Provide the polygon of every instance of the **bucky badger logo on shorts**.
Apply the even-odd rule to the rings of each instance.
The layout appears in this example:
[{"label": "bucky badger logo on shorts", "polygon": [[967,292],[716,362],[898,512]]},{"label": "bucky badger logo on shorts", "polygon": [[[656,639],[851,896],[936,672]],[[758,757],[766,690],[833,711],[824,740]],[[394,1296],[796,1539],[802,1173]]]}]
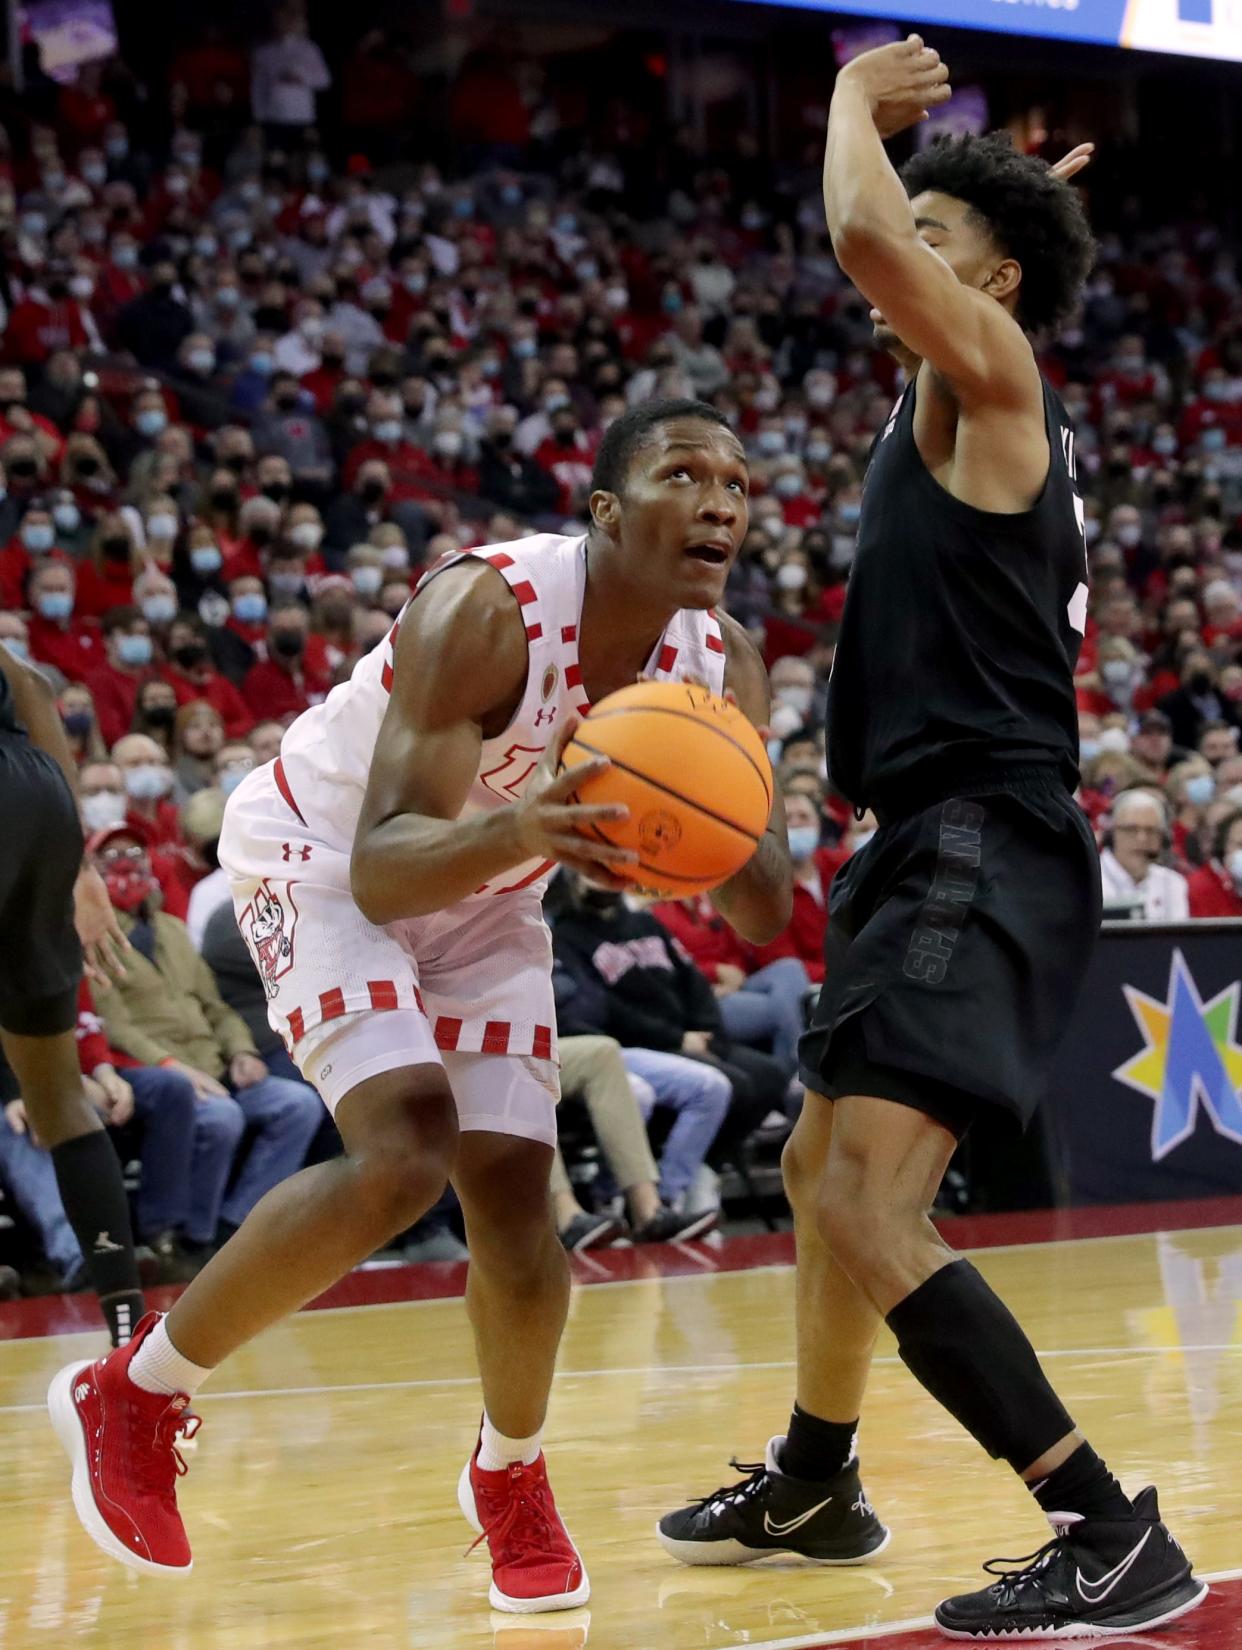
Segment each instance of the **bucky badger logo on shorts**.
[{"label": "bucky badger logo on shorts", "polygon": [[244,909],[239,918],[239,927],[251,950],[268,998],[277,996],[279,980],[292,969],[294,954],[294,936],[298,912],[292,894],[293,883],[285,883],[285,905],[267,878],[260,883],[253,899]]}]

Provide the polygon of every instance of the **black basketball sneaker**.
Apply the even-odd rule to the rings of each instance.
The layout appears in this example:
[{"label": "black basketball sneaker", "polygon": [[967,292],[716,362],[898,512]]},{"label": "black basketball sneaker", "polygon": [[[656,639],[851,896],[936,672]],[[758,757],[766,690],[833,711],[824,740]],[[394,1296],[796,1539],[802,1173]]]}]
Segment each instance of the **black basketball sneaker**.
[{"label": "black basketball sneaker", "polygon": [[863,1491],[856,1457],[833,1477],[818,1484],[782,1474],[776,1463],[783,1436],[770,1440],[762,1466],[730,1462],[745,1477],[743,1482],[721,1488],[691,1505],[665,1516],[657,1525],[657,1537],[668,1552],[686,1565],[742,1565],[777,1554],[799,1556],[824,1565],[853,1565],[869,1561],[887,1546],[891,1534],[876,1516]]},{"label": "black basketball sneaker", "polygon": [[1055,1538],[1024,1560],[990,1560],[983,1569],[999,1578],[984,1590],[947,1599],[934,1612],[937,1624],[948,1637],[992,1639],[1090,1637],[1129,1633],[1166,1624],[1195,1608],[1207,1596],[1208,1586],[1196,1579],[1183,1551],[1161,1520],[1155,1488],[1147,1487],[1134,1500],[1135,1519],[1122,1521],[1084,1520],[1054,1513],[1051,1518]]}]

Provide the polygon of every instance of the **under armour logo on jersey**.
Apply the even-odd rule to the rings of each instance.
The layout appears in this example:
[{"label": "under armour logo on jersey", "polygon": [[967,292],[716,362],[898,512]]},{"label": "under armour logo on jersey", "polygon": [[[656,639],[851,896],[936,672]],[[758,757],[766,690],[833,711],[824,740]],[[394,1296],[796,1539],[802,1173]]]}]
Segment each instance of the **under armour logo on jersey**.
[{"label": "under armour logo on jersey", "polygon": [[535,727],[541,726],[545,720],[550,724],[554,721],[558,708],[554,706],[550,709],[540,708],[537,712],[534,718]]},{"label": "under armour logo on jersey", "polygon": [[85,1382],[81,1382],[76,1387],[74,1393],[75,1402],[82,1403],[90,1396],[91,1388],[89,1384]]},{"label": "under armour logo on jersey", "polygon": [[289,863],[296,855],[302,864],[306,863],[310,859],[312,852],[311,846],[304,844],[295,846],[285,841],[282,845],[282,856],[285,863]]}]

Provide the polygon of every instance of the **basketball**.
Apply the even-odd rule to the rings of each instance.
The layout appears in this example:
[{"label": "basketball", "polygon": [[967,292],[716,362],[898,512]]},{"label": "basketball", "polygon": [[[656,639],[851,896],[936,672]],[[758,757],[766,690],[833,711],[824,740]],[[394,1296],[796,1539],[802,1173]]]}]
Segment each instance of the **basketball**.
[{"label": "basketball", "polygon": [[609,770],[585,782],[574,799],[586,803],[622,803],[630,809],[629,818],[589,828],[602,839],[639,854],[631,879],[643,889],[677,897],[714,889],[740,869],[752,855],[769,821],[773,791],[772,771],[762,738],[740,709],[698,685],[674,682],[639,682],[610,695],[591,709],[563,752],[562,768],[570,768],[602,755],[610,760]]}]

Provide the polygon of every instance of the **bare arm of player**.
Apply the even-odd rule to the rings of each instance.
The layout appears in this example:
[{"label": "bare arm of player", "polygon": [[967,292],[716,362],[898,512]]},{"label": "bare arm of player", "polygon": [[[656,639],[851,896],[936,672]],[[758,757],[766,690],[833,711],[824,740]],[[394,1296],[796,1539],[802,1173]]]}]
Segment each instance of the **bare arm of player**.
[{"label": "bare arm of player", "polygon": [[[516,601],[502,577],[486,563],[466,562],[437,576],[411,605],[403,620],[396,644],[392,693],[374,752],[351,860],[352,894],[363,913],[378,925],[454,906],[496,876],[535,857],[563,861],[598,881],[608,879],[609,868],[631,864],[637,855],[576,835],[576,826],[626,816],[624,806],[571,804],[568,799],[585,770],[556,776],[560,753],[575,724],[563,727],[518,803],[465,819],[458,819],[478,772],[485,725],[519,702],[528,669],[527,642]],[[592,774],[608,765],[599,760],[589,765]]]},{"label": "bare arm of player", "polygon": [[1021,270],[1013,259],[1002,260],[988,278],[987,291],[966,284],[923,237],[904,188],[885,151],[882,140],[925,117],[926,111],[949,97],[948,69],[917,35],[858,56],[838,76],[830,108],[823,180],[826,217],[836,259],[859,291],[876,307],[907,350],[933,367],[963,406],[981,405],[1042,410],[1037,367],[1024,333],[999,301],[1021,279]]},{"label": "bare arm of player", "polygon": [[[751,858],[742,869],[710,895],[713,903],[734,929],[751,943],[764,944],[774,939],[786,928],[792,914],[792,870],[787,839],[783,799],[778,786],[774,785],[773,804],[767,828]],[[770,713],[770,694],[766,670],[754,642],[738,622],[718,611],[726,653],[725,689],[733,694],[740,709],[756,727],[766,731]]]},{"label": "bare arm of player", "polygon": [[[17,659],[0,643],[0,667],[9,683],[17,714],[33,744],[55,760],[77,802],[77,769],[50,685],[41,673]],[[102,879],[93,865],[83,864],[75,884],[75,923],[82,946],[88,978],[101,983],[125,978],[124,954],[132,949],[118,923]]]}]

